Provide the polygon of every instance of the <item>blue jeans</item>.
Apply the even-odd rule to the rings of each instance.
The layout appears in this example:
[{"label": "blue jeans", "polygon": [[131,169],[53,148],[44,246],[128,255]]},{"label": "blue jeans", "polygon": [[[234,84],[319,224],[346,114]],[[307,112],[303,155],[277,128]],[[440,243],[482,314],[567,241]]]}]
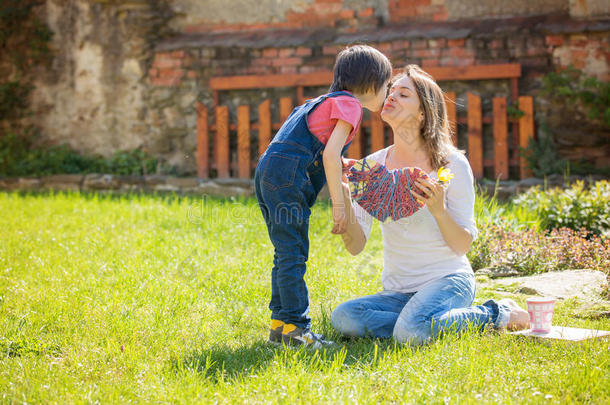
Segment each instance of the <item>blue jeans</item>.
[{"label": "blue jeans", "polygon": [[472,306],[476,290],[474,275],[470,273],[454,273],[433,282],[414,293],[405,293],[386,291],[352,300],[341,304],[333,311],[331,318],[332,325],[338,332],[350,336],[388,338],[393,337],[397,342],[420,345],[449,331],[461,332],[470,326],[482,330],[488,323],[497,328],[506,326],[510,312],[509,308],[492,300],[478,306]]},{"label": "blue jeans", "polygon": [[310,210],[326,180],[322,159],[324,146],[310,131],[307,124],[307,115],[327,98],[351,94],[344,92],[334,92],[319,97],[296,108],[284,123],[265,152],[260,158],[255,173],[254,180],[255,192],[274,250],[273,266],[271,270],[271,299],[269,305],[272,319],[280,320],[304,328],[310,327],[308,290],[304,279],[309,250],[309,240],[308,235]]}]

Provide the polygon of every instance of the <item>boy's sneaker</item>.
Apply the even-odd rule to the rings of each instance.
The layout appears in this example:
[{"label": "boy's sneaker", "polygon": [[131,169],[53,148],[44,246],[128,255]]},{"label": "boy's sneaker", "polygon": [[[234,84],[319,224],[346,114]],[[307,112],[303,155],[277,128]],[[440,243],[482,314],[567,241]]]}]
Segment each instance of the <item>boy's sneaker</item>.
[{"label": "boy's sneaker", "polygon": [[309,329],[300,328],[292,324],[284,324],[283,332],[282,335],[283,343],[290,346],[306,346],[310,348],[317,349],[324,347],[330,347],[334,346],[334,342],[324,339],[324,336],[314,333]]},{"label": "boy's sneaker", "polygon": [[271,324],[268,342],[274,344],[278,345],[282,343],[282,336],[283,328],[285,324],[283,321],[279,320],[272,319]]}]

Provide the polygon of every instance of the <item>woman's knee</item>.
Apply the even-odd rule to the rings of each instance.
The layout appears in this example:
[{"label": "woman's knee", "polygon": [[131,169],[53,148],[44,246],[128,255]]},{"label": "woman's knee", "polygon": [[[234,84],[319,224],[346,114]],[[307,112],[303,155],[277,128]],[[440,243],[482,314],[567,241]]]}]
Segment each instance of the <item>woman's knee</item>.
[{"label": "woman's knee", "polygon": [[350,336],[364,336],[364,327],[356,307],[348,302],[345,303],[341,304],[335,309],[331,315],[331,323],[334,329],[343,334]]},{"label": "woman's knee", "polygon": [[425,344],[429,341],[431,334],[427,324],[420,322],[410,322],[407,320],[399,317],[393,329],[393,339],[400,344],[408,344],[412,346],[417,346]]}]

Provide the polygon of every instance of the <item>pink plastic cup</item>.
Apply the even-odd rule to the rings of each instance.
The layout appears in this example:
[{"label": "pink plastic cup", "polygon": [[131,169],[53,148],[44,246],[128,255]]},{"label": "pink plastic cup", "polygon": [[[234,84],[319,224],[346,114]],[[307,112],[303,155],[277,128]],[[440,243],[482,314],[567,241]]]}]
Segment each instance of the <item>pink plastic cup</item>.
[{"label": "pink plastic cup", "polygon": [[527,299],[527,306],[530,319],[530,326],[533,333],[547,333],[551,331],[552,327],[552,321],[554,310],[555,299],[547,297],[531,298]]}]

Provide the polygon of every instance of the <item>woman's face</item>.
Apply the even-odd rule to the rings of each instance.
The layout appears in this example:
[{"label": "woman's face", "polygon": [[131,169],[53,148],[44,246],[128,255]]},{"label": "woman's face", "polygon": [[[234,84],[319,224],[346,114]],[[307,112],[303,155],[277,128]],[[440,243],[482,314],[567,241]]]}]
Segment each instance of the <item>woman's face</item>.
[{"label": "woman's face", "polygon": [[420,101],[415,89],[413,81],[410,77],[406,76],[394,82],[385,101],[381,114],[381,118],[385,121],[395,130],[401,131],[414,129],[419,130],[421,126],[424,116],[421,110]]}]

